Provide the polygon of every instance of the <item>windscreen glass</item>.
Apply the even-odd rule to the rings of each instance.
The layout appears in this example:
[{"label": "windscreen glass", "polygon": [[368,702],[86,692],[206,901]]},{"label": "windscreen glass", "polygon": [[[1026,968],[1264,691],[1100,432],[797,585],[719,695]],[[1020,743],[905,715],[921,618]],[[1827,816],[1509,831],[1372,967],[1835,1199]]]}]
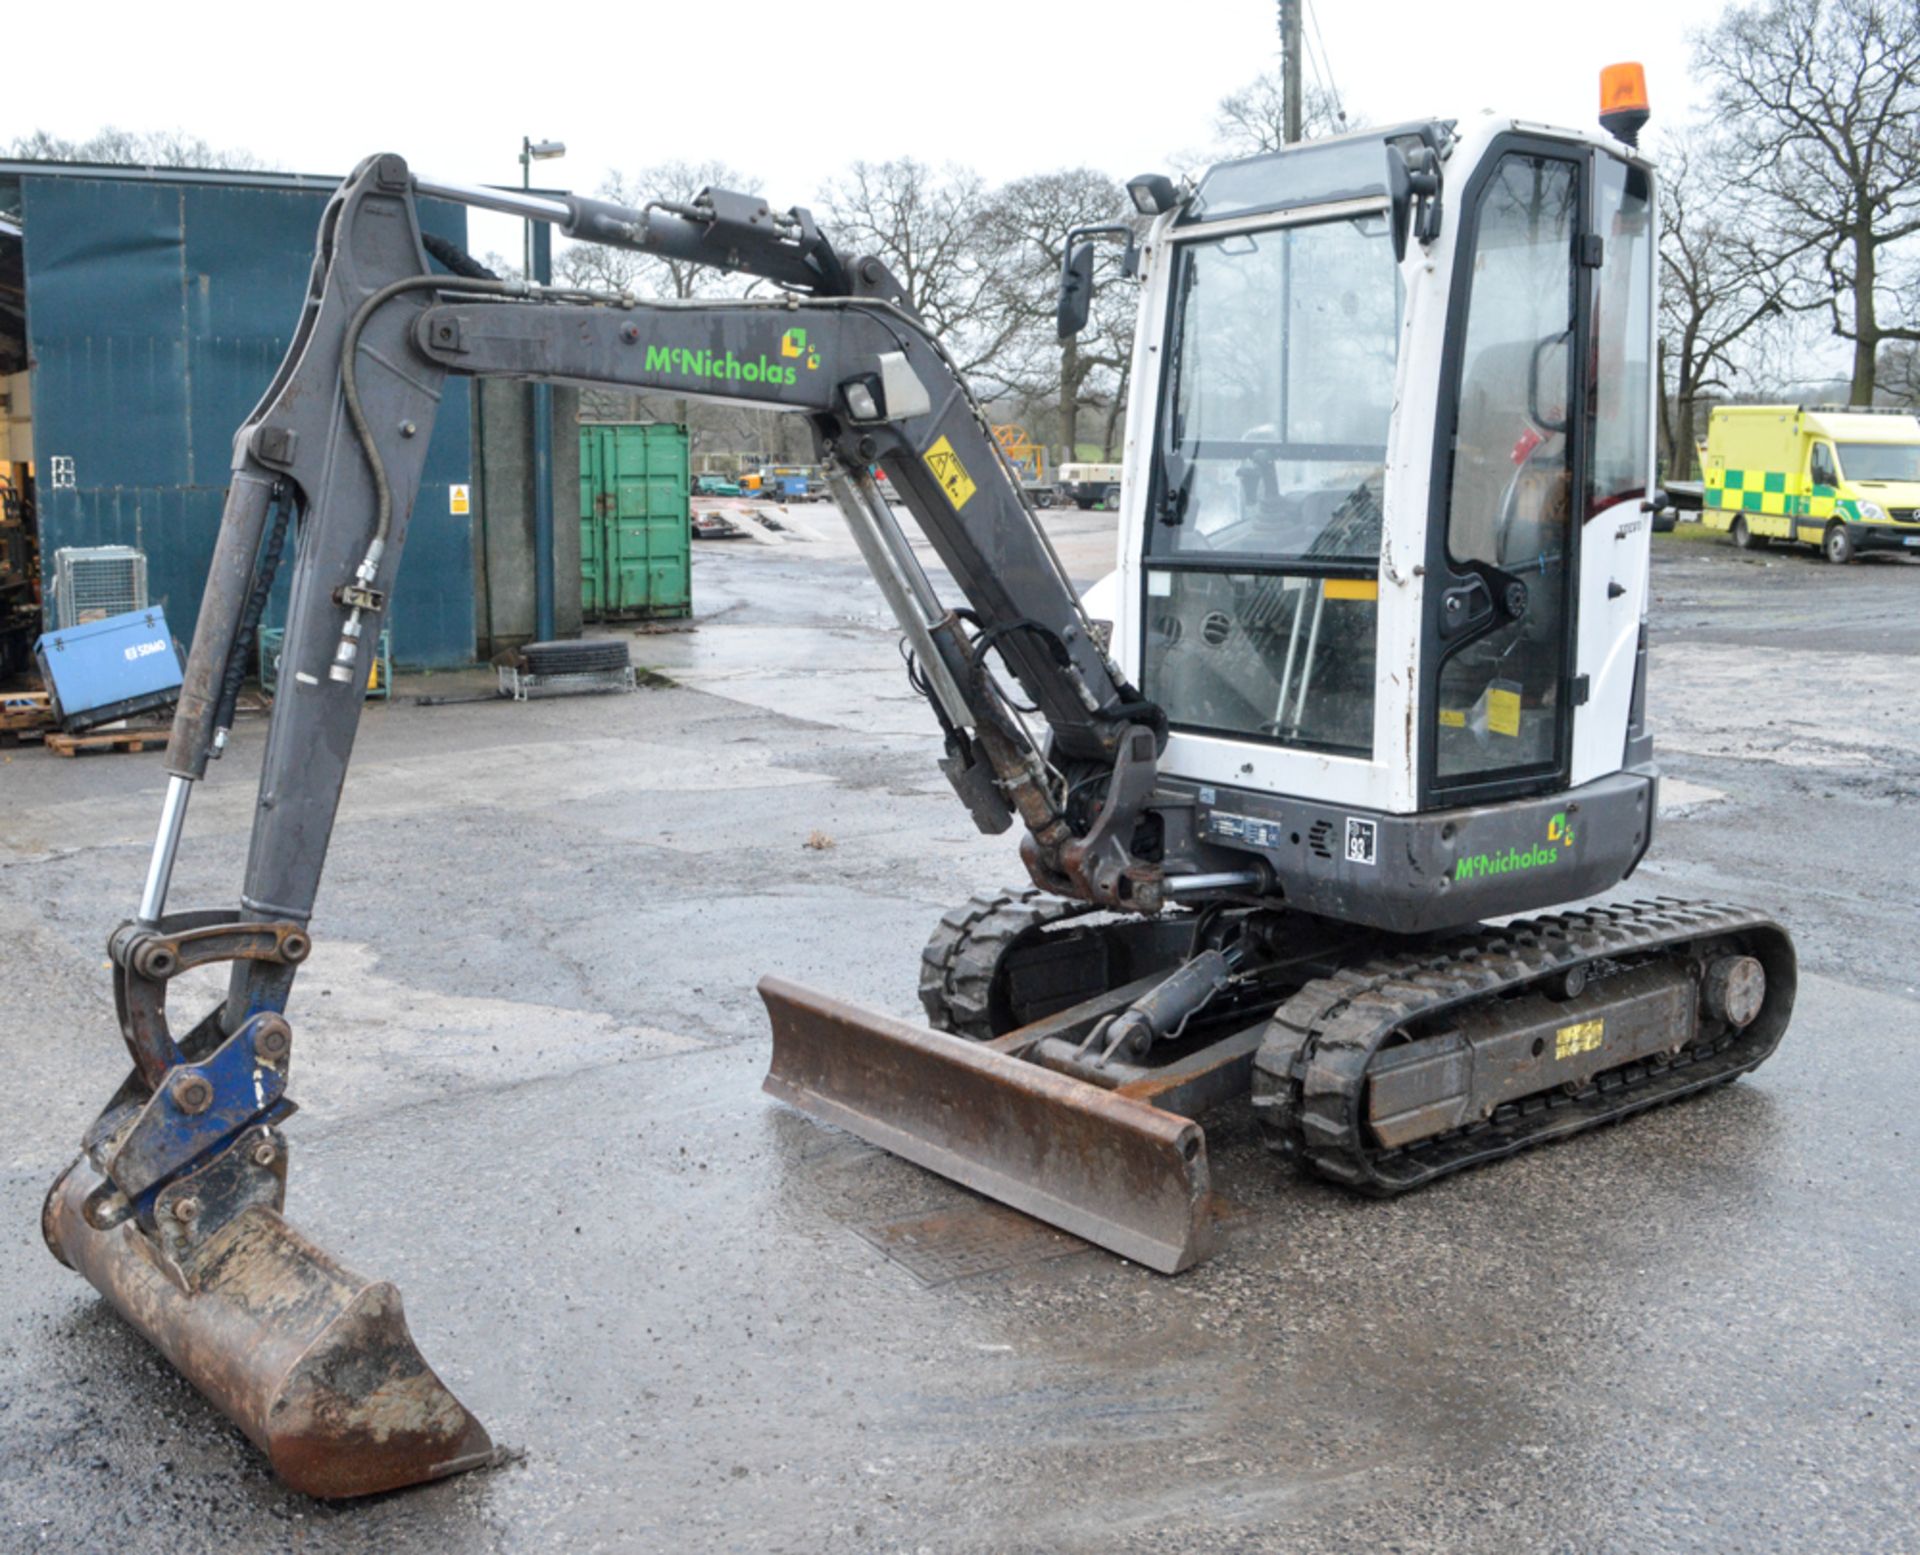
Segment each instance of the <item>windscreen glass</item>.
[{"label": "windscreen glass", "polygon": [[1233,556],[1376,561],[1380,545],[1381,499],[1399,334],[1400,286],[1384,212],[1238,234],[1179,245],[1148,547],[1149,556]]},{"label": "windscreen glass", "polygon": [[1271,743],[1364,758],[1373,751],[1378,582],[1372,579],[1295,576],[1282,572],[1149,569],[1147,579],[1144,686],[1178,728],[1255,737]]},{"label": "windscreen glass", "polygon": [[1839,461],[1843,477],[1851,481],[1920,483],[1920,445],[1852,443],[1838,444]]},{"label": "windscreen glass", "polygon": [[1398,272],[1383,212],[1183,242],[1176,265],[1147,546],[1143,680],[1177,727],[1361,758],[1374,749],[1378,580],[1384,475],[1401,312]]},{"label": "windscreen glass", "polygon": [[1385,138],[1367,137],[1299,147],[1222,164],[1208,171],[1188,209],[1187,218],[1219,219],[1240,214],[1386,193],[1387,154]]}]

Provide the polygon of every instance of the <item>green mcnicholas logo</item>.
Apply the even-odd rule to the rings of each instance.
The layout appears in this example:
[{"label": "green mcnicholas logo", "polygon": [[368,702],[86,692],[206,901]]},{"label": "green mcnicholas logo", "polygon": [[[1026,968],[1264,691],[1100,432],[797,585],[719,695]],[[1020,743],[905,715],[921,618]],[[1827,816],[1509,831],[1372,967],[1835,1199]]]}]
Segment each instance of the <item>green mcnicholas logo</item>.
[{"label": "green mcnicholas logo", "polygon": [[1513,846],[1498,854],[1482,853],[1457,860],[1453,877],[1457,881],[1468,881],[1492,875],[1499,875],[1550,866],[1559,861],[1562,850],[1572,850],[1575,835],[1565,812],[1557,812],[1550,818],[1545,844],[1536,844],[1523,851]]},{"label": "green mcnicholas logo", "polygon": [[[740,382],[790,386],[797,382],[798,369],[781,361],[773,361],[763,354],[752,360],[738,358],[730,351],[716,354],[708,350],[650,345],[645,352],[645,371],[676,373],[711,381]],[[803,360],[809,372],[819,367],[818,355],[808,343],[807,330],[796,327],[783,334],[779,348],[782,359]]]}]

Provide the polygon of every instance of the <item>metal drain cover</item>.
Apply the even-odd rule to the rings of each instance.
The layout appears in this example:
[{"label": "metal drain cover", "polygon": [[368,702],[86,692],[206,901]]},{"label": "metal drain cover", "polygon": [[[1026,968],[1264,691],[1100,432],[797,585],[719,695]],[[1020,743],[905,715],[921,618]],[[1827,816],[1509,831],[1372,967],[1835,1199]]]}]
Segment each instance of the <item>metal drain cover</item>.
[{"label": "metal drain cover", "polygon": [[858,1234],[926,1285],[937,1285],[1086,1251],[1089,1243],[1001,1205],[982,1206],[858,1228]]}]

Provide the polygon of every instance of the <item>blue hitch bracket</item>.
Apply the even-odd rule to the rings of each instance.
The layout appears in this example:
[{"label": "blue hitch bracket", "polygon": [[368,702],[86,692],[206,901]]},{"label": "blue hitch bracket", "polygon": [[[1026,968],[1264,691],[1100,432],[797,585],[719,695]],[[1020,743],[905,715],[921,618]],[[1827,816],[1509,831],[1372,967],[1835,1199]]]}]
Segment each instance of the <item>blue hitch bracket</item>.
[{"label": "blue hitch bracket", "polygon": [[152,1196],[167,1182],[218,1153],[252,1127],[276,1123],[296,1109],[284,1096],[292,1029],[277,1012],[261,1012],[250,1019],[200,1062],[181,1062],[168,1071],[104,1164],[109,1183],[149,1225]]}]

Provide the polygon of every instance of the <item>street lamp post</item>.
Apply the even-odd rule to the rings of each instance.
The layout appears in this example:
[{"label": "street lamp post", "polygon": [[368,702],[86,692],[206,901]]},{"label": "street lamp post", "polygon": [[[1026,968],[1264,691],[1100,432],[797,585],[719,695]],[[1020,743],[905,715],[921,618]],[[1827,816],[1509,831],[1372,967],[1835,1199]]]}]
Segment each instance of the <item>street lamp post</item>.
[{"label": "street lamp post", "polygon": [[[523,136],[522,150],[519,158],[523,177],[523,192],[530,190],[531,167],[532,161],[558,159],[566,154],[566,143],[555,140],[536,140]],[[528,279],[545,281],[551,277],[534,275],[534,222],[530,219],[524,223],[524,236],[523,271]]]},{"label": "street lamp post", "polygon": [[[530,397],[531,453],[535,578],[535,639],[549,641],[555,634],[554,516],[551,461],[553,428],[551,387],[544,383],[535,383]],[[524,222],[524,273],[528,280],[544,285],[552,282],[550,235],[545,223]],[[557,159],[566,153],[564,141],[536,140],[523,136],[521,156],[523,191],[530,190],[532,161]]]}]

